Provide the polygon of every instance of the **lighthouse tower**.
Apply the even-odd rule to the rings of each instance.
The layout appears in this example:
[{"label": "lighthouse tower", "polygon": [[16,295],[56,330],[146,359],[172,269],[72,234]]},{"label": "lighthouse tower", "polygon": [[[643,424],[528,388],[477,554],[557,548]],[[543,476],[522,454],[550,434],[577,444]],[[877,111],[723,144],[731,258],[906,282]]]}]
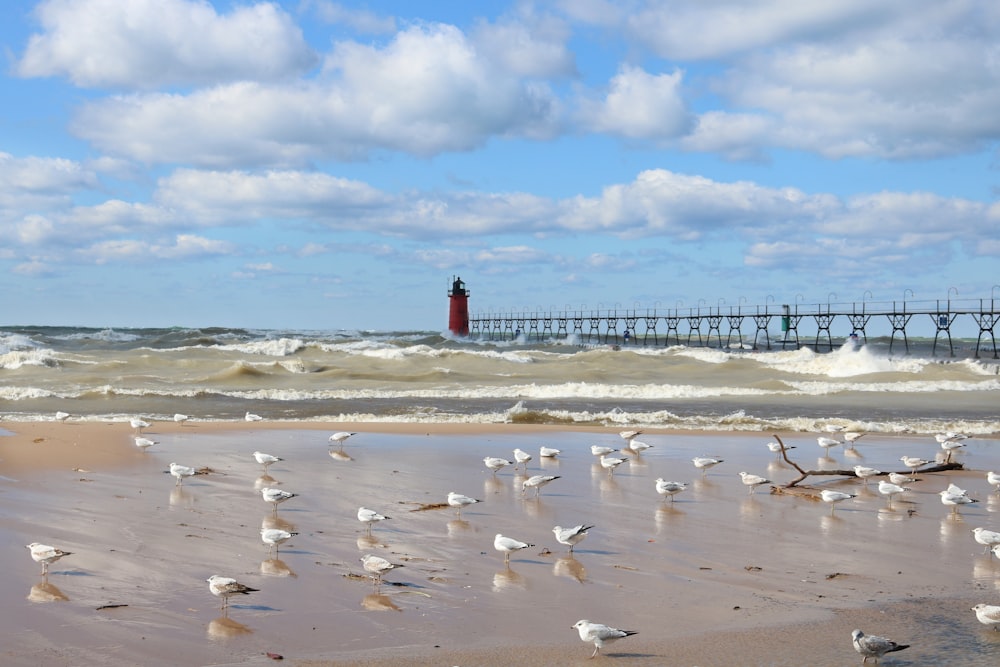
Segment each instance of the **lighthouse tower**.
[{"label": "lighthouse tower", "polygon": [[465,284],[458,276],[454,277],[452,288],[449,293],[450,304],[449,321],[449,329],[454,335],[461,336],[467,336],[469,332],[469,324],[468,301],[469,292],[465,288]]}]

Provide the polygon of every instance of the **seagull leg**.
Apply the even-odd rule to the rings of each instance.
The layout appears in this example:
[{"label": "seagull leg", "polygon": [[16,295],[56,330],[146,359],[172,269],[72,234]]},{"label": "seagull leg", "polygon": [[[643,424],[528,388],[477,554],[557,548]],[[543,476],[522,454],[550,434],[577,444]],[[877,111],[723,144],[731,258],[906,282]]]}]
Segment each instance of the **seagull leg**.
[{"label": "seagull leg", "polygon": [[595,650],[593,654],[589,657],[592,659],[597,655],[600,649],[600,647],[599,646],[595,646]]}]

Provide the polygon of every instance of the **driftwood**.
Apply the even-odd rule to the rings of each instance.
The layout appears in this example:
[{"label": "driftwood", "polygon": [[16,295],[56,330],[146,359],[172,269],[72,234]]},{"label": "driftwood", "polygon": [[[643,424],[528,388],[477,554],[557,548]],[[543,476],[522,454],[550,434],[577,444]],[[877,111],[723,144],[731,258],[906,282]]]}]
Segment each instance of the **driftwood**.
[{"label": "driftwood", "polygon": [[[806,470],[790,459],[788,455],[788,449],[777,434],[774,438],[781,447],[781,455],[785,462],[797,470],[801,475],[782,487],[787,490],[797,486],[801,482],[811,476],[835,476],[858,477],[853,469],[845,470]],[[917,472],[921,474],[954,470],[963,470],[964,466],[960,463],[952,462],[945,462],[928,467],[920,468]],[[909,475],[915,473],[910,468],[902,471],[895,471],[900,474]],[[888,475],[889,472],[884,471],[879,475]]]}]

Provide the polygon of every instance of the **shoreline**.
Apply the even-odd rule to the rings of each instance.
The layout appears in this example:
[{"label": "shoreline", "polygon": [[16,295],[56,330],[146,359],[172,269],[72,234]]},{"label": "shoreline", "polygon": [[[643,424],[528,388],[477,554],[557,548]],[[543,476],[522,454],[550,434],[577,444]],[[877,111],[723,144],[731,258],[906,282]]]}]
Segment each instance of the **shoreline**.
[{"label": "shoreline", "polygon": [[[60,561],[49,578],[69,600],[55,604],[20,602],[20,635],[2,641],[4,664],[98,665],[145,664],[270,664],[264,653],[274,650],[294,665],[582,664],[625,659],[629,665],[840,665],[858,659],[849,642],[854,627],[916,645],[898,657],[904,665],[945,655],[947,634],[958,632],[976,647],[963,664],[995,664],[1000,647],[966,608],[1000,598],[1000,563],[983,557],[967,532],[975,525],[997,526],[1000,498],[984,495],[977,464],[998,461],[996,441],[979,438],[963,472],[927,475],[898,512],[887,512],[877,493],[862,492],[857,481],[819,480],[822,484],[863,494],[831,516],[826,505],[805,499],[746,493],[734,471],[747,468],[787,480],[790,470],[763,448],[766,434],[686,432],[649,428],[642,437],[655,446],[611,476],[595,465],[589,444],[621,442],[614,427],[499,424],[362,424],[263,422],[156,422],[146,432],[159,443],[144,453],[135,448],[128,422],[3,422],[15,435],[0,436],[0,496],[6,506],[0,524],[14,567],[0,577],[0,592],[21,601],[38,568],[22,551],[27,541],[59,541],[75,555]],[[302,493],[276,514],[300,532],[280,559],[292,574],[266,574],[253,517],[269,515],[253,488],[260,469],[246,460],[255,447],[284,456],[267,481]],[[529,472],[561,475],[537,500],[521,497],[509,468],[494,477],[481,466],[483,452],[503,456],[516,446],[535,451]],[[219,626],[202,580],[215,570],[243,578],[261,591],[229,612],[236,625]],[[640,633],[608,647],[596,661],[569,626],[583,616]],[[357,557],[368,550],[405,563],[377,593],[362,579]],[[935,494],[950,479],[983,496],[982,506],[951,518]],[[437,502],[451,489],[486,499],[457,520],[450,510],[412,512],[416,505]],[[599,526],[570,559],[549,528],[582,521]],[[506,569],[490,543],[497,530],[537,544]],[[859,447],[861,462],[887,461],[913,438],[880,436]],[[352,515],[360,503],[381,508],[393,517],[368,540]],[[215,471],[177,487],[162,470],[173,459]],[[692,485],[671,504],[650,491],[653,478],[670,475]],[[701,478],[689,464],[690,455],[725,452],[726,463]],[[358,430],[337,458],[324,433]],[[782,434],[802,457],[815,442],[813,434]],[[150,658],[181,639],[192,644],[169,663]],[[537,458],[539,442],[564,449],[556,462]],[[930,631],[923,625],[940,616],[954,619],[951,626]],[[58,658],[39,662],[37,636]],[[129,604],[121,610],[94,612],[109,601]],[[180,579],[172,587],[158,570],[162,565]],[[926,645],[931,635],[945,648]]]}]

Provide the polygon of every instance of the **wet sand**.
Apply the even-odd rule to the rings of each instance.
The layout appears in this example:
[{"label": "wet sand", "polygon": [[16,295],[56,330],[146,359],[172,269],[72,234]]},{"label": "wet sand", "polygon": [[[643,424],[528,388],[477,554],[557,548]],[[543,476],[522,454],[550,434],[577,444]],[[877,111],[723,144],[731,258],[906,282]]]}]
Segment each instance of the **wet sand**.
[{"label": "wet sand", "polygon": [[[914,645],[883,660],[888,665],[940,664],[995,665],[1000,659],[1000,633],[979,624],[969,608],[980,601],[1000,605],[1000,564],[972,540],[971,529],[980,525],[1000,531],[1000,496],[989,492],[984,471],[1000,468],[999,441],[977,438],[958,457],[967,470],[924,475],[890,510],[873,485],[835,477],[813,477],[813,484],[859,493],[830,514],[829,506],[807,498],[746,492],[736,473],[743,469],[785,483],[797,474],[765,448],[766,434],[649,432],[641,437],[653,447],[609,475],[589,452],[590,444],[623,445],[615,429],[493,425],[330,424],[303,422],[154,424],[145,434],[159,443],[141,453],[127,423],[36,422],[0,425],[12,434],[0,436],[0,539],[7,555],[0,579],[5,621],[0,628],[0,663],[7,665],[273,665],[266,652],[284,656],[284,665],[355,665],[839,665],[861,663],[849,640],[854,627]],[[826,461],[812,434],[781,434],[803,468],[849,468],[858,463],[897,471],[901,454],[933,458],[939,449],[931,437],[866,436],[853,454],[838,447]],[[506,467],[494,477],[481,462],[484,455],[511,457],[516,446],[534,455],[527,473],[559,475],[536,499],[519,493],[523,476]],[[610,646],[596,660],[570,627],[580,617],[639,632]],[[230,575],[260,591],[234,601],[225,616],[204,581],[211,574]],[[72,551],[43,577],[23,546],[35,540]],[[402,565],[378,588],[365,576],[358,558],[372,552]],[[551,528],[583,523],[596,525],[572,555],[554,539]],[[953,515],[936,494],[953,481],[981,501]],[[300,533],[270,556],[258,533],[264,524]],[[498,532],[536,545],[512,556],[509,569],[492,544]],[[458,515],[450,508],[432,509],[453,490],[484,500]],[[690,483],[673,503],[659,499],[653,487],[657,476]],[[272,511],[258,493],[265,484],[301,494]],[[166,470],[171,461],[213,471],[176,485]],[[375,526],[371,539],[355,516],[362,504],[393,518]],[[726,460],[703,476],[689,459],[706,453]],[[257,449],[282,457],[265,476],[250,454]],[[339,430],[358,430],[341,451],[326,438]],[[538,457],[542,444],[563,450],[555,461]]]}]

